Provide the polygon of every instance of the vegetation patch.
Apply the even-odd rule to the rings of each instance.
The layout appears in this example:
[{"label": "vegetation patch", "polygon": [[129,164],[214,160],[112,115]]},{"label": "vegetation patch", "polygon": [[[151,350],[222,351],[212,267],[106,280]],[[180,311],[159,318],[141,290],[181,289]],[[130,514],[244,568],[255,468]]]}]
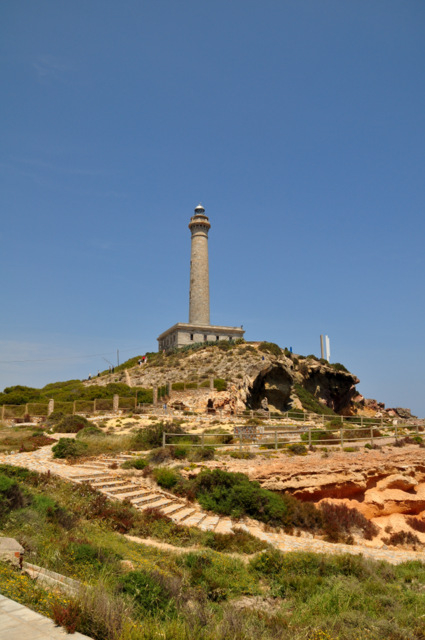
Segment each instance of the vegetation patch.
[{"label": "vegetation patch", "polygon": [[58,442],[52,449],[54,458],[69,459],[73,459],[77,458],[81,456],[86,452],[87,448],[87,444],[75,440],[70,438],[60,438]]},{"label": "vegetation patch", "polygon": [[332,409],[321,403],[317,399],[317,398],[298,383],[294,383],[294,387],[297,395],[301,403],[304,410],[310,412],[318,414],[331,415],[335,415],[335,413]]}]

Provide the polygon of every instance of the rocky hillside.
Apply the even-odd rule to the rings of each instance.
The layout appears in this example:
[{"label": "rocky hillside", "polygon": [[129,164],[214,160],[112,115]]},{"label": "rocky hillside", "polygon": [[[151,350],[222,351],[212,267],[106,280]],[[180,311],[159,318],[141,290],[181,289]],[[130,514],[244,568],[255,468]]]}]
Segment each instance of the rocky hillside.
[{"label": "rocky hillside", "polygon": [[[187,391],[199,386],[206,406],[214,407],[227,405],[234,409],[259,409],[268,407],[271,411],[286,411],[292,409],[302,409],[319,413],[335,413],[349,415],[357,412],[360,407],[360,398],[355,385],[359,382],[358,378],[349,372],[341,364],[330,364],[313,356],[303,356],[292,354],[272,343],[242,343],[236,344],[222,343],[197,347],[168,354],[148,354],[146,363],[125,367],[112,374],[105,373],[91,381],[86,381],[85,385],[105,385],[111,382],[122,382],[130,385],[148,388],[172,383],[177,395],[183,388],[183,382]],[[212,378],[226,381],[226,391],[210,390],[208,381]]]}]

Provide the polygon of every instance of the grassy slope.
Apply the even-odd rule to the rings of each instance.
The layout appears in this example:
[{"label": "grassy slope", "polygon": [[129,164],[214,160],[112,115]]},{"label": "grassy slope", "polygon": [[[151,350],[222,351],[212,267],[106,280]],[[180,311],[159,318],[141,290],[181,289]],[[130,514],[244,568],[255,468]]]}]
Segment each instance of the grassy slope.
[{"label": "grassy slope", "polygon": [[[17,537],[30,552],[28,559],[94,585],[77,603],[56,602],[56,615],[78,618],[77,629],[100,640],[146,640],[155,638],[225,640],[230,638],[260,640],[342,639],[424,640],[425,628],[421,616],[425,608],[425,564],[409,563],[395,567],[350,556],[328,557],[307,553],[282,554],[272,549],[247,561],[205,549],[177,556],[151,547],[131,543],[113,529],[128,524],[132,510],[124,505],[112,505],[86,487],[77,488],[59,480],[3,466],[0,471],[4,480],[0,494],[0,525],[3,534]],[[0,568],[0,591],[35,607],[47,613],[55,597],[46,590],[42,593],[3,564]],[[235,609],[231,604],[242,596],[272,597],[267,611],[256,611],[252,604],[245,610]],[[171,542],[175,526],[152,515],[143,525],[150,535],[161,532]],[[17,482],[23,502],[11,491],[7,477]],[[125,574],[119,562],[124,559],[132,562],[135,571]],[[206,539],[198,538],[197,542],[202,544]]]}]

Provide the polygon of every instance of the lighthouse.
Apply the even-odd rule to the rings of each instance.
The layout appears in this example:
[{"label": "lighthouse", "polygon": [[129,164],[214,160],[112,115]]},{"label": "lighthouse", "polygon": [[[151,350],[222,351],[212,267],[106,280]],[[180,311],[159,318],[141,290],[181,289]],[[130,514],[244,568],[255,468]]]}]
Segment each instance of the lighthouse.
[{"label": "lighthouse", "polygon": [[191,344],[218,342],[222,340],[233,341],[244,336],[243,327],[211,325],[210,320],[210,299],[208,245],[208,236],[211,224],[203,206],[199,203],[194,210],[194,215],[190,218],[189,227],[191,235],[190,285],[189,290],[189,323],[177,323],[161,334],[158,338],[158,345],[159,351],[168,351]]}]

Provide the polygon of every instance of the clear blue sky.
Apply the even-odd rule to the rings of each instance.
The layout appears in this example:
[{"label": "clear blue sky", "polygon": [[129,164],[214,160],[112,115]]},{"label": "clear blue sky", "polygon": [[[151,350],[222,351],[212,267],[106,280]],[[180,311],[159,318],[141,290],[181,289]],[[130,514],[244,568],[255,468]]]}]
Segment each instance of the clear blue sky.
[{"label": "clear blue sky", "polygon": [[245,327],[247,340],[270,340],[302,354],[320,354],[319,334],[330,335],[332,361],[342,362],[361,379],[360,392],[393,406],[406,406],[424,417],[424,261],[425,3],[421,0],[350,0],[216,0],[212,3],[187,0],[71,0],[7,0],[0,6],[1,56],[0,74],[1,264],[0,388],[14,384],[39,385],[95,373],[119,354],[122,360],[157,348],[156,336],[174,323],[188,321],[190,234],[186,224],[200,200],[211,221],[210,244],[211,322]]}]

